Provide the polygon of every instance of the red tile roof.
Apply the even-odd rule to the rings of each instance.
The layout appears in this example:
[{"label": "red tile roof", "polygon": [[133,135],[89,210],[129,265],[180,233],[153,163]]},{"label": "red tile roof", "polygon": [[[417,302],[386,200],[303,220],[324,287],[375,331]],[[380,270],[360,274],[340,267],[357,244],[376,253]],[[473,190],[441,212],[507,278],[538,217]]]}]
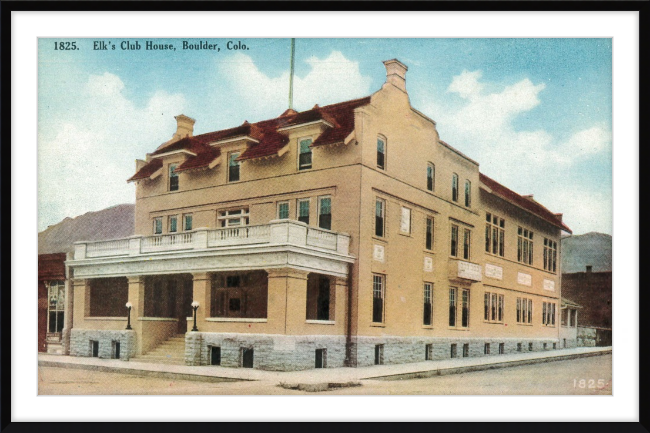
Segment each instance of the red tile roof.
[{"label": "red tile roof", "polygon": [[155,158],[145,165],[135,174],[130,178],[126,181],[129,182],[148,178],[159,169],[161,168],[163,164],[161,159]]},{"label": "red tile roof", "polygon": [[545,207],[531,198],[526,198],[509,189],[487,176],[479,172],[480,181],[492,191],[492,193],[509,202],[530,212],[557,227],[569,233],[572,233],[571,229],[567,226],[553,213]]},{"label": "red tile roof", "polygon": [[40,254],[38,257],[38,281],[51,280],[65,280],[65,267],[64,263],[66,258],[66,253],[56,253],[52,254]]},{"label": "red tile roof", "polygon": [[[322,120],[330,124],[320,136],[312,143],[312,147],[340,142],[344,140],[354,129],[354,120],[353,109],[370,103],[370,97],[353,100],[321,107],[317,105],[311,109],[300,113],[290,109],[285,111],[280,117],[250,124],[246,121],[240,126],[224,130],[212,132],[185,138],[160,147],[153,153],[153,156],[180,150],[187,150],[197,155],[191,156],[177,168],[177,172],[207,167],[212,161],[220,155],[220,149],[209,144],[220,141],[240,137],[250,137],[258,142],[249,144],[247,149],[240,155],[239,160],[245,160],[275,155],[288,143],[288,136],[277,131],[278,129]],[[146,179],[162,166],[160,158],[154,158],[127,181]]]}]

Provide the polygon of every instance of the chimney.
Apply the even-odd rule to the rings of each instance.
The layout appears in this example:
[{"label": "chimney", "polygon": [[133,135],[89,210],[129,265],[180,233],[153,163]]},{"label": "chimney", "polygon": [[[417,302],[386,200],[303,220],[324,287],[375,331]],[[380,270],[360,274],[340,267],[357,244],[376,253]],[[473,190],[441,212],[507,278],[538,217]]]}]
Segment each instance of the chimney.
[{"label": "chimney", "polygon": [[562,222],[563,214],[564,213],[556,213],[554,214],[560,222]]},{"label": "chimney", "polygon": [[186,137],[192,137],[193,133],[193,127],[196,120],[182,114],[174,117],[177,121],[177,130],[173,137],[175,139],[179,140]]},{"label": "chimney", "polygon": [[592,271],[592,265],[587,265],[586,268],[586,273],[591,273]]},{"label": "chimney", "polygon": [[408,67],[396,59],[392,59],[383,62],[386,68],[387,75],[386,82],[392,84],[402,91],[406,93],[405,77]]}]

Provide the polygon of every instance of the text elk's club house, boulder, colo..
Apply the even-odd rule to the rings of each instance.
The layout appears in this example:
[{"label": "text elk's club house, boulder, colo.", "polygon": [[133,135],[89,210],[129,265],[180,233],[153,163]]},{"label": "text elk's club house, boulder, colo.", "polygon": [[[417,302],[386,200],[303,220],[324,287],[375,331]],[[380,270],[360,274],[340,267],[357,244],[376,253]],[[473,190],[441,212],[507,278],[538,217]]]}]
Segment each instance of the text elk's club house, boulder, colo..
[{"label": "text elk's club house, boulder, colo.", "polygon": [[372,96],[298,112],[288,109],[277,118],[193,136],[194,120],[184,115],[176,116],[177,130],[173,138],[136,163],[136,173],[128,180],[136,183],[135,236],[109,241],[75,243],[74,259],[66,261],[72,276],[66,286],[70,309],[62,335],[69,355],[127,359],[141,357],[174,339],[182,348],[181,361],[188,365],[215,365],[279,370],[403,363],[439,359],[558,349],[576,344],[575,339],[560,339],[560,234],[570,231],[561,218],[528,196],[521,196],[479,172],[478,164],[440,139],[434,121],[410,106],[406,85],[406,66],[397,60],[384,61],[388,79]]}]

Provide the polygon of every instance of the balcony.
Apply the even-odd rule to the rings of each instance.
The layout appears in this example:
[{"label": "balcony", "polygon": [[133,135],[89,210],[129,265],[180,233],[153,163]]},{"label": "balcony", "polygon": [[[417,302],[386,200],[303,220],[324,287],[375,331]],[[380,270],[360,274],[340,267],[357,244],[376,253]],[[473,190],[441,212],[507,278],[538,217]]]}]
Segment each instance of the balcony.
[{"label": "balcony", "polygon": [[202,228],[189,232],[151,236],[136,236],[116,240],[75,243],[74,259],[68,262],[75,272],[75,277],[93,277],[119,275],[169,273],[231,269],[245,270],[289,266],[319,270],[324,266],[336,275],[348,273],[344,268],[355,259],[349,255],[350,235],[308,226],[301,222],[289,220],[275,220],[265,225],[212,229]]}]

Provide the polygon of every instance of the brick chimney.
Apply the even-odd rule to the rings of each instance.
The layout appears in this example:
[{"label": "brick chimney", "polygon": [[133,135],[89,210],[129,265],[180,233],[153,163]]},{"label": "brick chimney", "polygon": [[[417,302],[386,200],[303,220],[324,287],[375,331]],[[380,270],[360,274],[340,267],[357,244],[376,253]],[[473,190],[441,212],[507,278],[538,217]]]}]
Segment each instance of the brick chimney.
[{"label": "brick chimney", "polygon": [[401,90],[406,93],[405,77],[408,67],[396,59],[392,59],[383,62],[386,68],[387,75],[386,82],[392,84]]},{"label": "brick chimney", "polygon": [[173,137],[175,139],[181,139],[187,137],[192,137],[193,133],[193,127],[196,120],[182,114],[174,117],[177,121],[177,130]]}]

